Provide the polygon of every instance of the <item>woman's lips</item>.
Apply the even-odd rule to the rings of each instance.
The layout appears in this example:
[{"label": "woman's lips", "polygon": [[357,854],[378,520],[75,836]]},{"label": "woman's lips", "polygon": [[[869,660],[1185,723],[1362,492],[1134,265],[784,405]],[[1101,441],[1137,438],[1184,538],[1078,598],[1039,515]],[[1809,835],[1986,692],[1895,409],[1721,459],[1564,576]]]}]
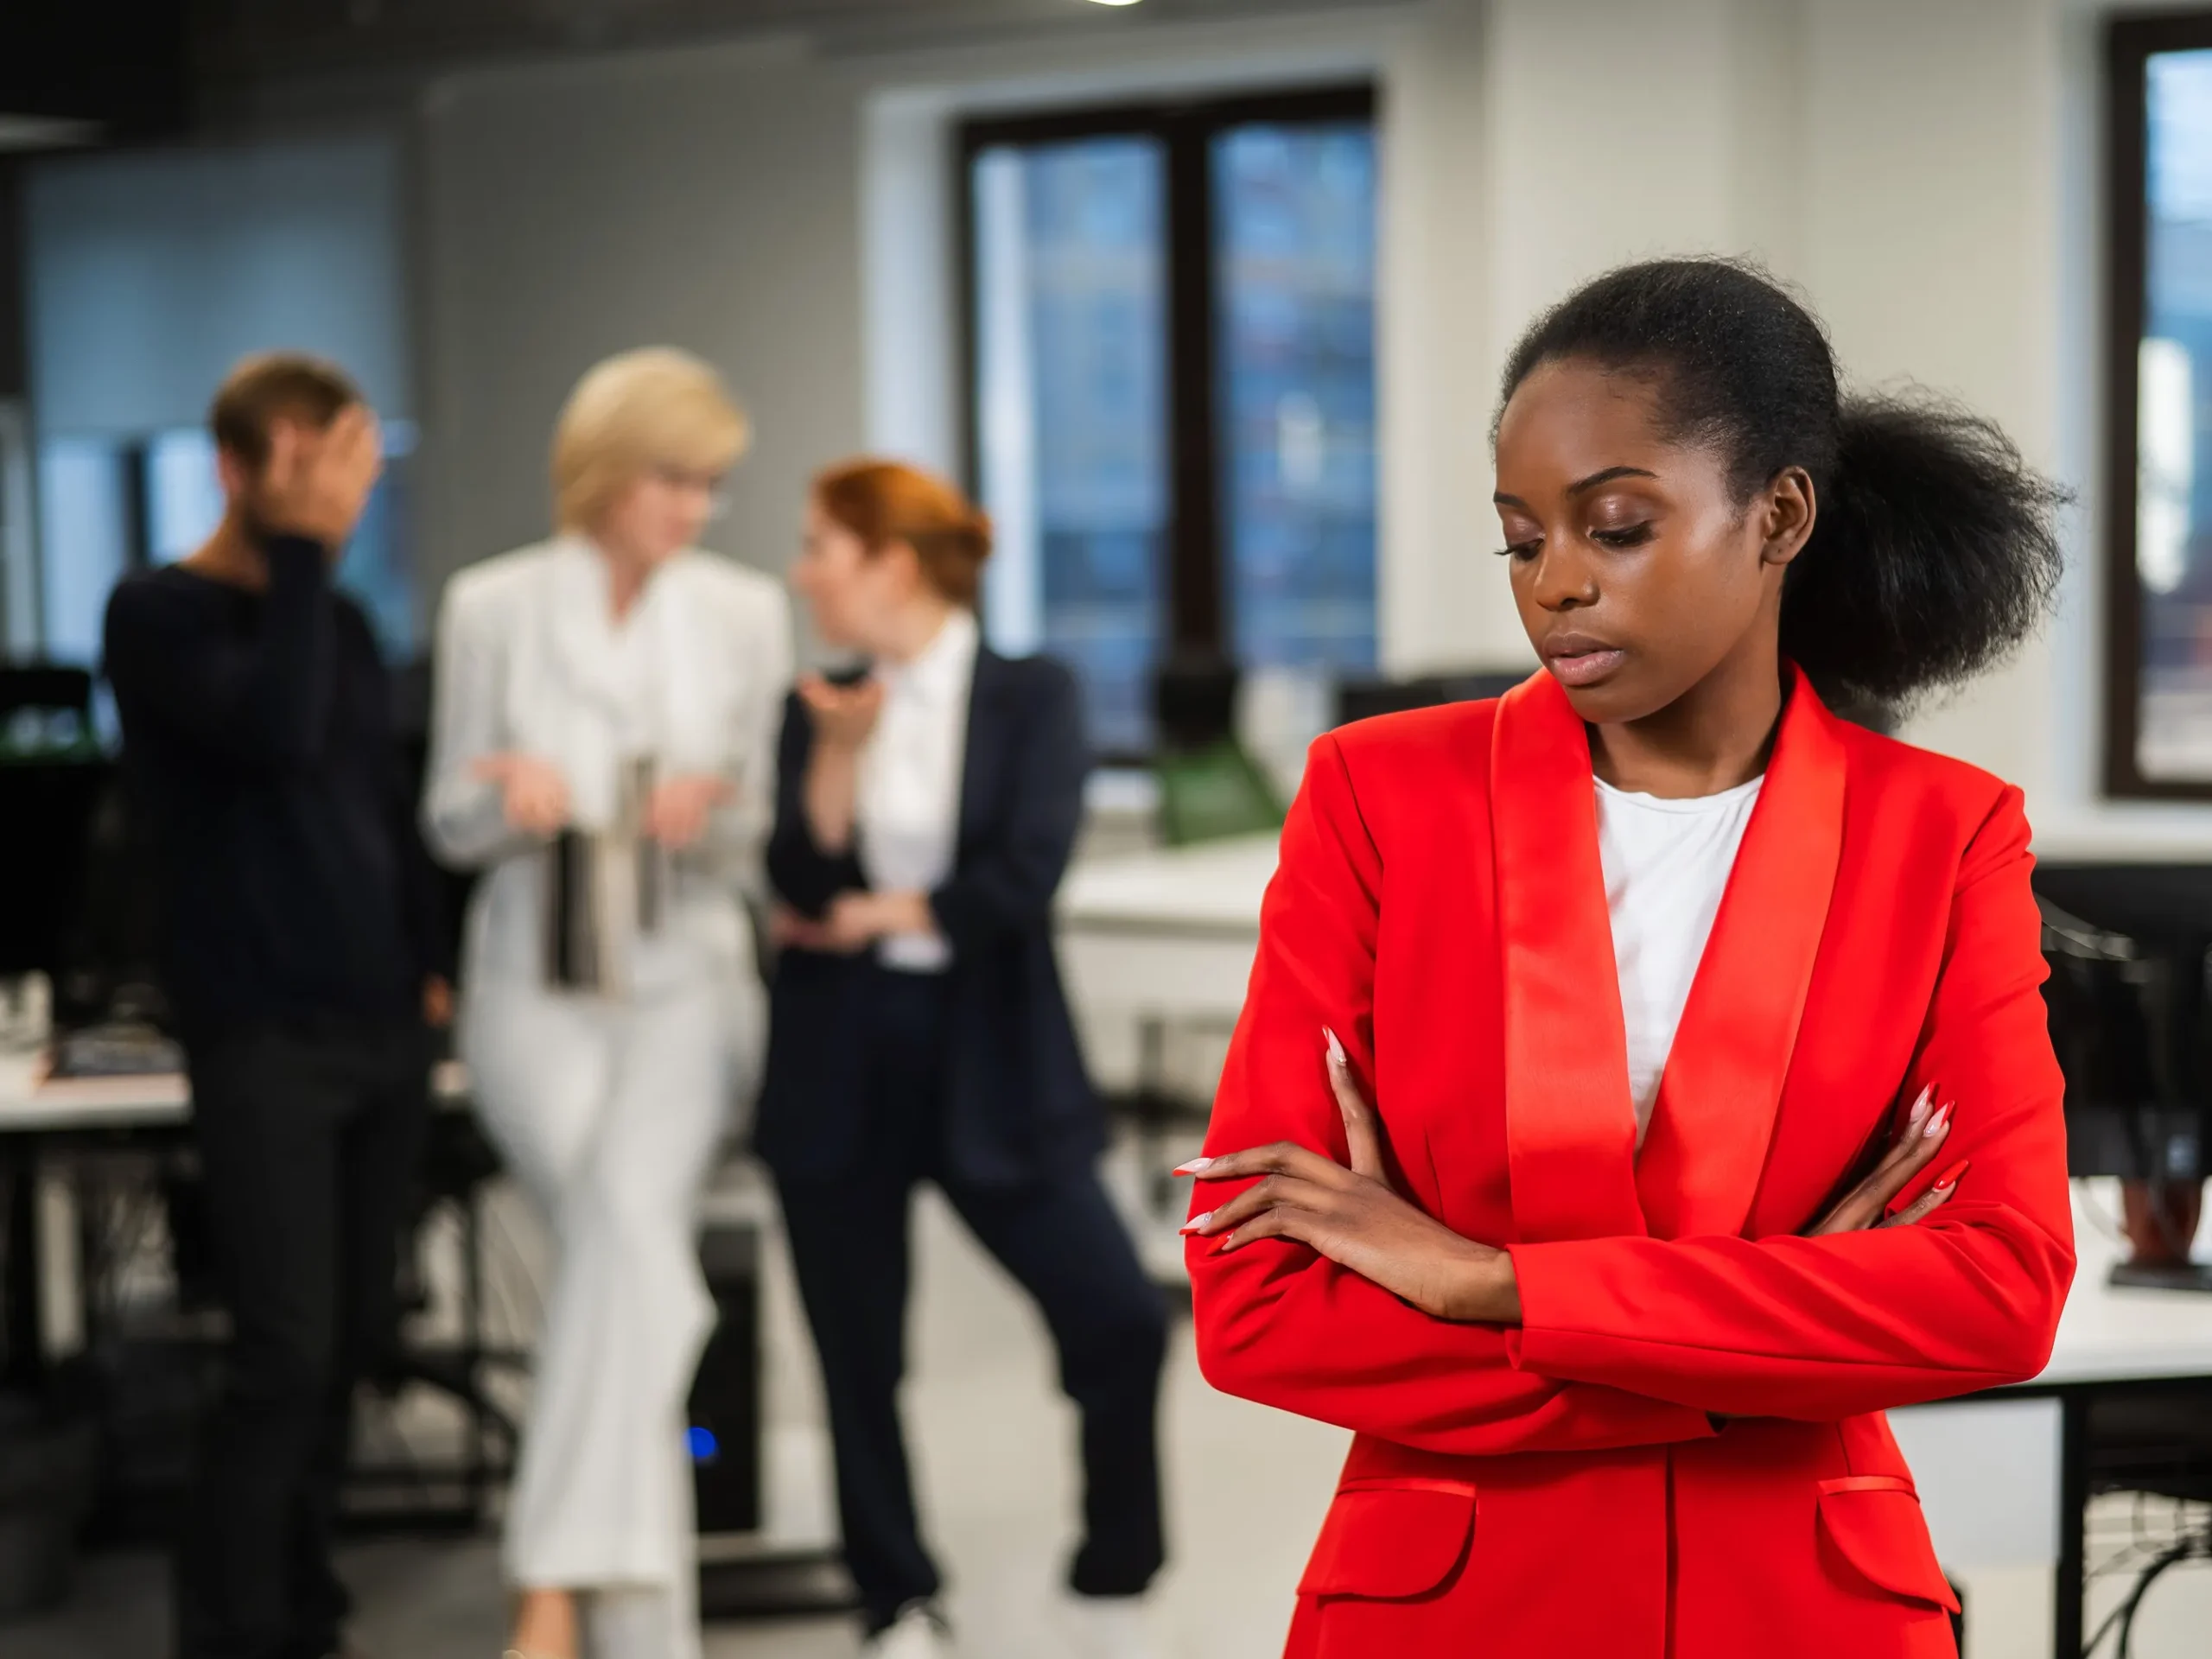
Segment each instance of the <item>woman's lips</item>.
[{"label": "woman's lips", "polygon": [[1625,652],[1618,647],[1577,646],[1567,651],[1547,652],[1546,664],[1559,681],[1568,686],[1582,687],[1594,684],[1616,671],[1624,660]]}]

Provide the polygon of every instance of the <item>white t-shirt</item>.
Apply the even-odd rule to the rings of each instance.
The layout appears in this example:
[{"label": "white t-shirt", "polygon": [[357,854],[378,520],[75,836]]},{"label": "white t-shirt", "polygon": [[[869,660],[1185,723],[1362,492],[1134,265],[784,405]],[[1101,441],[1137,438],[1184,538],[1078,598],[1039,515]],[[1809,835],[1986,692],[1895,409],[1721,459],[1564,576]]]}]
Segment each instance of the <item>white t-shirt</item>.
[{"label": "white t-shirt", "polygon": [[[956,609],[928,646],[906,664],[878,664],[874,671],[885,691],[877,722],[860,756],[855,805],[858,859],[873,891],[931,893],[951,874],[955,858],[970,694],[980,639],[976,618],[966,609]],[[950,944],[932,932],[887,936],[877,944],[877,958],[884,966],[909,972],[942,972],[951,963]]]},{"label": "white t-shirt", "polygon": [[1599,780],[1596,785],[1599,845],[1627,1040],[1628,1072],[1640,1147],[1655,1103],[1664,1066],[1741,840],[1764,780],[1758,779],[1707,798],[1672,799],[1624,791]]}]

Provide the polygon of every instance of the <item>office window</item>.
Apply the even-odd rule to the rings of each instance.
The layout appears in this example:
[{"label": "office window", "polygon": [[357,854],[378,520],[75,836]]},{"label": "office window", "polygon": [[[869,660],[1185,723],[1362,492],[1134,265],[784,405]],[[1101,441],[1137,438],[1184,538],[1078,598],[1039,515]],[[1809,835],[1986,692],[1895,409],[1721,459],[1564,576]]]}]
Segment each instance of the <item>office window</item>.
[{"label": "office window", "polygon": [[21,402],[0,399],[0,656],[25,658],[35,655],[41,632],[32,511],[34,465],[27,411]]},{"label": "office window", "polygon": [[418,648],[407,556],[410,395],[402,147],[387,135],[112,152],[26,162],[23,194],[26,330],[36,397],[34,452],[41,485],[35,556],[37,639],[13,639],[67,661],[95,658],[106,594],[123,572],[180,558],[202,540],[220,514],[220,496],[204,422],[208,397],[242,355],[267,349],[309,350],[342,365],[384,418],[394,457],[339,575],[368,609],[388,652],[404,657]]},{"label": "office window", "polygon": [[[212,438],[202,426],[159,431],[139,442],[99,437],[50,438],[40,446],[41,654],[58,662],[98,666],[107,595],[128,570],[181,559],[203,543],[220,521],[223,505]],[[420,652],[407,532],[410,521],[406,492],[416,434],[410,423],[385,423],[387,462],[337,571],[336,582],[363,605],[388,660],[404,661]]]},{"label": "office window", "polygon": [[2106,780],[2110,793],[2212,798],[2212,16],[2115,23],[2110,38],[2113,194],[2107,592],[2108,658]]},{"label": "office window", "polygon": [[1376,164],[1371,92],[1356,87],[1218,102],[977,122],[963,133],[973,477],[1000,533],[984,604],[988,631],[1002,649],[1048,652],[1070,662],[1084,683],[1092,741],[1108,754],[1140,755],[1150,748],[1152,667],[1168,652],[1224,653],[1248,665],[1367,671],[1376,658],[1375,264]]},{"label": "office window", "polygon": [[41,444],[39,457],[41,653],[52,661],[91,667],[99,662],[104,608],[108,593],[132,564],[131,505],[127,453],[110,442],[95,439],[56,439]]}]

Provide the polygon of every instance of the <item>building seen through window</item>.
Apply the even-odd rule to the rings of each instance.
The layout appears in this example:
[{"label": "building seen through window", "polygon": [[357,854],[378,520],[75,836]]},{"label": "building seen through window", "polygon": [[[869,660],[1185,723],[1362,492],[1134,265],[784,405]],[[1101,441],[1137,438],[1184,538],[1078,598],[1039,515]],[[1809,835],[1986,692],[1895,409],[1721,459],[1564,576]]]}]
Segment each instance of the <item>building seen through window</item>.
[{"label": "building seen through window", "polygon": [[2115,28],[2113,54],[2113,200],[2111,473],[2107,784],[2121,794],[2212,795],[2212,20],[2169,19]]},{"label": "building seen through window", "polygon": [[1376,158],[1370,94],[1351,91],[975,124],[968,132],[974,470],[1001,537],[985,610],[1001,649],[1046,651],[1071,663],[1084,683],[1093,741],[1107,753],[1141,755],[1152,747],[1151,674],[1174,652],[1224,655],[1246,666],[1364,673],[1376,664],[1375,354]]}]

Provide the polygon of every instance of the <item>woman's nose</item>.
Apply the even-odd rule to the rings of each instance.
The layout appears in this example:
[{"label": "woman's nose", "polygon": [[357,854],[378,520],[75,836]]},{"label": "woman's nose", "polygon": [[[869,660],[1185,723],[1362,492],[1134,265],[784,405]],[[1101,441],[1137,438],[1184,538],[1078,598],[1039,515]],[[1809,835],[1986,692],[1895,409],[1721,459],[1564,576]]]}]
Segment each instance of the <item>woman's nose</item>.
[{"label": "woman's nose", "polygon": [[1571,550],[1560,549],[1548,544],[1539,555],[1532,580],[1534,598],[1547,611],[1563,612],[1595,604],[1598,596],[1593,572]]}]

